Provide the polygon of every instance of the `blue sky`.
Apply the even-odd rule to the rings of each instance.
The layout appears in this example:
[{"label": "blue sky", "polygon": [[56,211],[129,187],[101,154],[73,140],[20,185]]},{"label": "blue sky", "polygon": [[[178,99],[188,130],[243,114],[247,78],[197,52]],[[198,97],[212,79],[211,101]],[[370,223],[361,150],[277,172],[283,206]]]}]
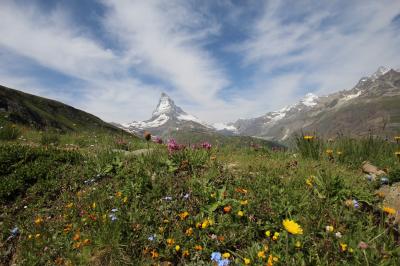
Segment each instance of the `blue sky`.
[{"label": "blue sky", "polygon": [[353,87],[361,77],[371,74],[381,65],[397,69],[400,65],[400,0],[313,1],[301,0],[288,1],[224,0],[201,1],[197,0],[140,1],[128,0],[1,0],[0,8],[0,84],[64,102],[94,114],[107,121],[127,122],[149,118],[162,91],[168,93],[183,109],[207,122],[234,121],[239,118],[255,117],[295,102],[308,92],[322,95]]}]

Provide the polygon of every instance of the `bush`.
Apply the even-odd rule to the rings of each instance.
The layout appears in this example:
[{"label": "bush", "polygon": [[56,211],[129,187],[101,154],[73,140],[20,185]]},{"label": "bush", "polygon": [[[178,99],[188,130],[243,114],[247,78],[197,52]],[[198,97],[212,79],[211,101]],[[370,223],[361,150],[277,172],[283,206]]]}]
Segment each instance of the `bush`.
[{"label": "bush", "polygon": [[15,125],[7,125],[3,127],[0,127],[0,140],[14,140],[18,138],[20,136],[21,132]]}]

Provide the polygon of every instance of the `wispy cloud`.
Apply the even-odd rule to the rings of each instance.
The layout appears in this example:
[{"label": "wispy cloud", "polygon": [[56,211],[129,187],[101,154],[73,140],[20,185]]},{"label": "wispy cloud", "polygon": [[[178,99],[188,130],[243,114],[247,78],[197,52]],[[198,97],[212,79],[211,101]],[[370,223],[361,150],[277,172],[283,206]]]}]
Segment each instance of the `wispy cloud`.
[{"label": "wispy cloud", "polygon": [[176,0],[172,1],[84,0],[86,6],[101,7],[102,12],[98,14],[85,25],[78,17],[77,7],[66,1],[45,9],[40,0],[30,1],[6,1],[0,2],[0,65],[0,80],[2,84],[63,101],[93,113],[108,121],[124,122],[148,118],[157,102],[160,92],[165,90],[186,110],[209,122],[231,121],[241,117],[252,117],[292,103],[309,91],[324,94],[341,89],[350,88],[360,77],[372,73],[380,64],[399,68],[400,27],[398,19],[400,11],[400,2],[394,0],[374,1],[342,1],[318,2],[306,0],[300,1],[247,1],[242,3],[226,0],[212,2]]}]

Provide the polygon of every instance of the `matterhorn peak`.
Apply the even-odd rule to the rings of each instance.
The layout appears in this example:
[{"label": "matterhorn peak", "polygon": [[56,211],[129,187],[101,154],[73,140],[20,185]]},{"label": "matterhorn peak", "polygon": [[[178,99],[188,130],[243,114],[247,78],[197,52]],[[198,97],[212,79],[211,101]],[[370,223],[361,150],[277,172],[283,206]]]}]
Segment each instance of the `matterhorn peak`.
[{"label": "matterhorn peak", "polygon": [[390,68],[389,68],[385,66],[381,66],[369,77],[373,80],[374,80],[385,74],[390,71]]},{"label": "matterhorn peak", "polygon": [[153,111],[152,116],[153,117],[159,116],[162,114],[171,114],[171,113],[175,114],[184,113],[182,109],[176,106],[174,102],[166,93],[162,92],[160,97],[159,102],[155,110]]}]

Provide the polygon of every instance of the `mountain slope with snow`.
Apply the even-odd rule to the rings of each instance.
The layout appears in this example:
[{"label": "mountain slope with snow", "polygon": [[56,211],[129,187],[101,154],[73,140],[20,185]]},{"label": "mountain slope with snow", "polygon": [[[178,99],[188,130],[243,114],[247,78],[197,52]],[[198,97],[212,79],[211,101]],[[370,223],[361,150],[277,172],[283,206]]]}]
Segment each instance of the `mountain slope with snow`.
[{"label": "mountain slope with snow", "polygon": [[172,99],[166,94],[162,93],[156,108],[155,108],[150,119],[145,121],[133,121],[133,122],[121,125],[122,128],[132,133],[141,133],[147,130],[151,132],[155,135],[165,136],[169,135],[173,131],[189,129],[206,130],[213,130],[213,128],[196,117],[183,111],[180,107],[176,105]]},{"label": "mountain slope with snow", "polygon": [[[362,78],[355,87],[349,90],[341,91],[328,95],[319,97],[311,93],[306,94],[297,104],[285,107],[277,111],[270,112],[260,117],[248,119],[240,119],[233,123],[234,130],[240,135],[254,136],[272,140],[285,141],[293,134],[300,131],[316,131],[322,134],[331,135],[340,132],[347,132],[350,134],[367,134],[372,130],[383,134],[382,128],[389,129],[388,133],[393,132],[393,128],[399,128],[400,126],[397,121],[400,114],[400,73],[391,69],[385,67],[381,67],[370,76]],[[362,116],[363,121],[359,121]],[[397,105],[394,103],[398,101]]]}]

